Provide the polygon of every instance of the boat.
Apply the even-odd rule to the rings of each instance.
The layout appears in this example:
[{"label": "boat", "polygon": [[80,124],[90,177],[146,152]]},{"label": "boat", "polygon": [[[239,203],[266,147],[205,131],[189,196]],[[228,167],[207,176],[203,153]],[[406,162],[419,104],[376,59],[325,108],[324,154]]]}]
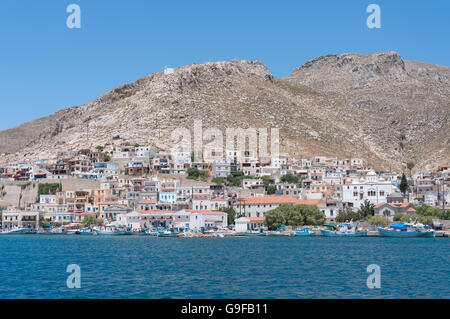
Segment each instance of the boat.
[{"label": "boat", "polygon": [[250,230],[245,233],[245,236],[267,236],[267,232],[263,231],[265,230],[261,228],[262,229]]},{"label": "boat", "polygon": [[388,237],[408,238],[415,237],[435,237],[435,230],[426,225],[419,223],[404,223],[402,224],[393,224],[388,227],[378,227],[378,231],[381,236]]},{"label": "boat", "polygon": [[167,229],[163,229],[165,230],[160,231],[158,235],[158,237],[177,237],[178,235],[180,233],[173,230]]},{"label": "boat", "polygon": [[328,237],[363,237],[367,236],[367,231],[358,231],[356,227],[351,223],[345,223],[337,226],[337,230],[325,229],[320,229],[321,232],[323,236]]},{"label": "boat", "polygon": [[60,235],[64,234],[62,227],[55,227],[51,228],[41,229],[37,232],[37,234],[44,235]]},{"label": "boat", "polygon": [[87,227],[82,229],[81,229],[77,232],[75,233],[78,235],[92,235],[94,234],[93,230],[89,227]]},{"label": "boat", "polygon": [[301,227],[303,228],[297,229],[295,231],[294,236],[315,236],[315,234],[313,230],[310,227],[306,226]]},{"label": "boat", "polygon": [[13,227],[15,228],[7,229],[3,229],[0,231],[0,235],[16,235],[33,233],[35,229],[31,228],[27,228],[17,227]]},{"label": "boat", "polygon": [[115,226],[114,226],[107,225],[100,228],[95,229],[94,232],[97,235],[107,235],[112,236],[123,235],[127,235],[128,233],[129,232],[125,229],[122,229]]},{"label": "boat", "polygon": [[294,234],[294,232],[284,231],[268,231],[267,234],[267,236],[293,236]]}]

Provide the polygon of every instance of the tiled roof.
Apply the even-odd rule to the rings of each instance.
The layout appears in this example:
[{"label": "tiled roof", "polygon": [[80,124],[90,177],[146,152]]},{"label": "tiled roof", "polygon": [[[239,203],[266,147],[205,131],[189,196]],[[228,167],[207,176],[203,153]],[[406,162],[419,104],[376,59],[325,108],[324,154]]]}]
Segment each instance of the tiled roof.
[{"label": "tiled roof", "polygon": [[271,196],[253,197],[249,197],[238,201],[237,204],[245,204],[249,205],[256,204],[291,204],[298,205],[302,204],[307,205],[315,205],[321,200],[319,199],[299,200],[291,196],[285,195],[287,196]]},{"label": "tiled roof", "polygon": [[166,210],[162,210],[152,209],[154,210],[142,211],[137,211],[137,212],[142,214],[155,213],[174,213],[175,211]]},{"label": "tiled roof", "polygon": [[226,213],[219,211],[202,210],[194,210],[186,209],[185,211],[193,213],[210,214],[226,214]]}]

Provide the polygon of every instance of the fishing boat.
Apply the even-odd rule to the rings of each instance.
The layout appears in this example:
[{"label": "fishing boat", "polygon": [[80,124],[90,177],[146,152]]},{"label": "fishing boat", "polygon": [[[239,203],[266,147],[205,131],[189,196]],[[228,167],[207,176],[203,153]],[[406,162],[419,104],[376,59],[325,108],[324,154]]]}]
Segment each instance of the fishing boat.
[{"label": "fishing boat", "polygon": [[32,228],[25,228],[19,227],[15,227],[13,228],[7,229],[3,229],[0,231],[0,235],[16,235],[33,233],[34,229]]},{"label": "fishing boat", "polygon": [[75,233],[78,235],[92,235],[94,234],[93,230],[89,227],[87,227],[82,229],[81,229],[77,232]]},{"label": "fishing boat", "polygon": [[306,226],[301,227],[303,228],[297,229],[295,231],[294,236],[314,236],[315,234],[313,230],[310,227]]},{"label": "fishing boat", "polygon": [[320,230],[323,236],[328,237],[364,237],[367,235],[367,231],[358,231],[356,227],[351,223],[345,223],[337,226],[337,230],[326,229],[322,229]]},{"label": "fishing boat", "polygon": [[265,230],[261,228],[260,229],[250,230],[245,233],[245,236],[267,236],[267,232],[263,231]]},{"label": "fishing boat", "polygon": [[179,233],[172,229],[165,229],[161,231],[160,231],[158,235],[158,237],[177,237]]},{"label": "fishing boat", "polygon": [[37,233],[37,234],[44,235],[59,235],[64,234],[62,227],[54,227],[50,228],[46,227],[45,229],[40,229]]},{"label": "fishing boat", "polygon": [[100,228],[95,229],[94,231],[96,235],[105,235],[114,236],[121,235],[125,235],[127,234],[127,230],[126,229],[122,229],[115,226],[114,226],[107,225]]},{"label": "fishing boat", "polygon": [[405,238],[418,237],[435,237],[435,230],[426,225],[419,223],[406,223],[402,224],[394,224],[388,227],[378,227],[378,231],[381,236],[388,237],[401,237]]}]

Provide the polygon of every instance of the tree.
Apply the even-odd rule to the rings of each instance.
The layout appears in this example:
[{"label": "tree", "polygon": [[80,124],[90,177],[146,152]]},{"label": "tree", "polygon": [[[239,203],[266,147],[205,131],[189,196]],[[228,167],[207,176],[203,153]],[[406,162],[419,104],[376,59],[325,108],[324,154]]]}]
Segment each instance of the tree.
[{"label": "tree", "polygon": [[325,221],[325,215],[319,210],[317,206],[303,205],[295,205],[295,206],[284,204],[266,213],[265,224],[271,229],[275,229],[283,225],[291,226],[306,225],[322,225]]},{"label": "tree", "polygon": [[224,178],[222,177],[214,177],[213,179],[212,177],[212,182],[218,185],[222,185],[224,182]]},{"label": "tree", "polygon": [[242,179],[244,179],[244,173],[241,171],[237,171],[239,172],[232,172],[227,178],[227,185],[237,187],[239,187],[241,184]]},{"label": "tree", "polygon": [[299,183],[299,181],[298,177],[289,173],[285,175],[283,175],[280,179],[280,181],[284,183],[297,184]]},{"label": "tree", "polygon": [[374,207],[375,205],[370,202],[370,201],[366,199],[358,210],[358,214],[364,219],[374,215]]},{"label": "tree", "polygon": [[199,177],[204,181],[208,179],[210,175],[208,171],[206,170],[201,170],[203,171],[199,171]]},{"label": "tree", "polygon": [[57,192],[62,190],[62,184],[60,183],[40,183],[38,187],[38,195],[55,195]]},{"label": "tree", "polygon": [[193,179],[197,180],[200,175],[200,173],[198,169],[194,167],[195,168],[189,168],[187,169],[188,177],[186,178]]},{"label": "tree", "polygon": [[410,173],[410,177],[412,177],[412,169],[414,168],[415,164],[415,162],[411,160],[407,162],[407,167]]},{"label": "tree", "polygon": [[372,216],[368,219],[368,223],[372,225],[375,225],[386,226],[390,225],[390,221],[388,217],[377,215],[376,216]]},{"label": "tree", "polygon": [[406,176],[403,172],[400,184],[400,191],[403,193],[404,197],[408,189],[408,183],[406,177]]},{"label": "tree", "polygon": [[223,212],[227,213],[227,219],[228,225],[231,225],[235,223],[236,216],[236,212],[232,207],[228,207],[223,210]]},{"label": "tree", "polygon": [[275,194],[276,190],[276,186],[274,185],[269,185],[267,188],[267,193],[268,195],[272,195]]},{"label": "tree", "polygon": [[87,227],[89,227],[89,226],[97,224],[98,221],[97,220],[94,216],[85,216],[83,220],[83,224]]},{"label": "tree", "polygon": [[351,220],[356,221],[364,219],[364,216],[361,215],[359,211],[355,211],[350,207],[346,206],[344,209],[340,209],[336,218],[336,221],[339,222],[344,222],[349,221]]},{"label": "tree", "polygon": [[275,229],[281,226],[286,224],[287,220],[286,219],[286,215],[281,208],[283,205],[279,207],[266,213],[264,224],[270,229]]}]

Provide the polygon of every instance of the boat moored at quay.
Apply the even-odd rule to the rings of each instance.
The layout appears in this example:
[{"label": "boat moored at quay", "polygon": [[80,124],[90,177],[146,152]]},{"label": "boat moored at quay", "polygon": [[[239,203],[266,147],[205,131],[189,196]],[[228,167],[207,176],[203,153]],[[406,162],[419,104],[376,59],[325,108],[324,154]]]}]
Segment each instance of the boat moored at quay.
[{"label": "boat moored at quay", "polygon": [[326,229],[322,229],[320,230],[323,236],[328,237],[363,237],[367,236],[368,231],[364,230],[358,230],[357,226],[353,225],[353,223],[345,223],[337,226],[337,230]]},{"label": "boat moored at quay", "polygon": [[386,237],[411,238],[412,237],[426,237],[431,238],[435,237],[435,230],[426,225],[419,223],[405,223],[403,224],[394,224],[388,227],[378,227],[378,231],[381,236]]},{"label": "boat moored at quay", "polygon": [[0,231],[0,235],[16,235],[31,234],[36,233],[34,229],[32,228],[27,228],[15,227],[13,228],[7,229],[3,229]]}]

